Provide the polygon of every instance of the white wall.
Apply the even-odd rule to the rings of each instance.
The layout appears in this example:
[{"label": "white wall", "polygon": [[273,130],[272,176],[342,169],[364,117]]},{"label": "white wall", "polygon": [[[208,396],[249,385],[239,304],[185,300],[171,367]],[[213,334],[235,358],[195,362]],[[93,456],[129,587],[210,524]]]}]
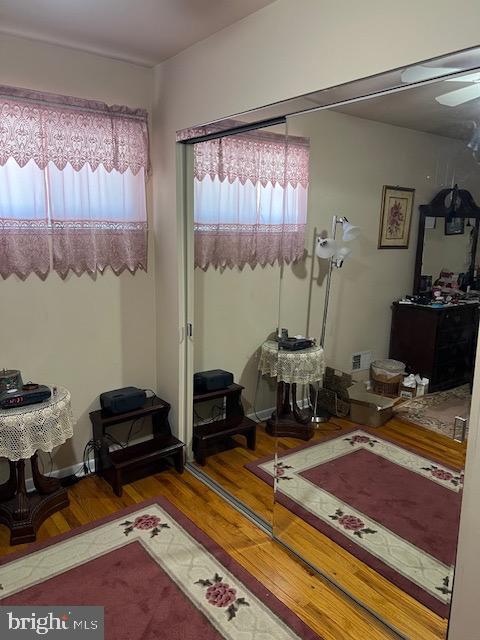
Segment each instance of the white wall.
[{"label": "white wall", "polygon": [[[33,274],[24,283],[14,276],[0,282],[0,368],[19,368],[26,379],[66,386],[72,392],[72,406],[77,422],[73,439],[63,446],[55,457],[55,466],[64,467],[82,459],[84,444],[92,436],[88,412],[98,407],[99,392],[127,385],[156,388],[155,327],[155,299],[153,241],[151,237],[148,272],[125,273],[118,277],[109,271],[93,280],[89,275],[70,276],[64,281],[54,272],[43,282]],[[152,110],[153,70],[56,46],[0,35],[0,84],[11,85],[144,108]],[[151,183],[148,187],[149,215],[151,223]]]},{"label": "white wall", "polygon": [[[180,334],[177,287],[177,259],[180,234],[176,210],[174,134],[175,130],[209,121],[280,100],[479,44],[478,29],[480,6],[470,0],[460,0],[453,5],[449,0],[408,0],[400,5],[393,0],[367,0],[355,3],[348,0],[279,0],[190,48],[155,68],[155,121],[158,126],[157,162],[154,179],[154,201],[157,229],[161,233],[157,257],[158,279],[158,302],[162,321],[157,330],[159,367],[158,381],[172,399],[177,394],[179,363],[177,338]],[[476,634],[475,611],[476,576],[480,573],[480,556],[477,552],[464,581],[472,587],[470,592],[457,584],[457,589],[471,604],[464,622],[452,623],[451,640],[473,640]],[[465,528],[470,524],[480,538],[480,525],[467,514]],[[465,494],[480,486],[480,469]],[[180,406],[179,398],[174,409]]]},{"label": "white wall", "polygon": [[[350,244],[352,254],[341,269],[333,272],[326,340],[327,363],[344,371],[351,371],[352,353],[360,351],[372,351],[374,359],[388,357],[391,321],[391,305],[393,301],[412,293],[418,225],[418,205],[429,202],[443,186],[435,181],[435,168],[454,165],[456,158],[474,168],[478,179],[480,172],[469,154],[462,155],[465,145],[459,141],[328,111],[290,118],[288,124],[289,133],[307,136],[311,138],[311,175],[307,245],[311,255],[314,229],[330,231],[332,215],[344,215],[361,229],[360,237]],[[408,249],[377,249],[383,185],[398,185],[416,189]],[[307,278],[294,267],[286,270],[282,288],[282,325],[292,327],[292,332],[306,331],[309,275],[312,267],[310,258],[307,262]],[[312,333],[319,336],[324,306],[324,265],[315,258],[310,325]],[[338,228],[338,239],[343,236]]]}]

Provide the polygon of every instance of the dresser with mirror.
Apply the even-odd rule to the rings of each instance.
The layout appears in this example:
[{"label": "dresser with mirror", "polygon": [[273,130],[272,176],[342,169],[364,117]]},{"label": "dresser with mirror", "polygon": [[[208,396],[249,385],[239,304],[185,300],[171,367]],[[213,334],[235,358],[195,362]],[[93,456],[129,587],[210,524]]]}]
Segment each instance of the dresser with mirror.
[{"label": "dresser with mirror", "polygon": [[478,232],[480,221],[480,209],[476,204],[470,192],[456,186],[441,190],[428,205],[420,205],[418,236],[414,277],[413,300],[393,303],[390,348],[390,357],[406,362],[407,372],[418,373],[430,380],[429,391],[442,391],[472,382],[479,320],[480,284],[478,270]]}]

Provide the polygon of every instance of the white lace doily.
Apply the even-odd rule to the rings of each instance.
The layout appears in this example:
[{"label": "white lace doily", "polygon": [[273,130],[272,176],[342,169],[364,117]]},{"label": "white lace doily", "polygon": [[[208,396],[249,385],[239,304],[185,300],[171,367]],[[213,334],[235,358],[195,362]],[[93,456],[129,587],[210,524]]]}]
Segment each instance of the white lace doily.
[{"label": "white lace doily", "polygon": [[73,435],[73,416],[70,401],[71,397],[69,391],[62,387],[57,387],[57,391],[48,401],[16,408],[0,410],[0,457],[5,457],[12,461],[30,458],[38,449],[50,453],[53,448],[62,444]]},{"label": "white lace doily", "polygon": [[325,366],[324,353],[323,348],[319,346],[315,346],[299,351],[293,351],[279,350],[277,341],[272,340],[268,340],[262,344],[260,358],[258,368],[262,374],[277,378],[277,381],[292,384],[307,384],[316,382],[322,380]]}]

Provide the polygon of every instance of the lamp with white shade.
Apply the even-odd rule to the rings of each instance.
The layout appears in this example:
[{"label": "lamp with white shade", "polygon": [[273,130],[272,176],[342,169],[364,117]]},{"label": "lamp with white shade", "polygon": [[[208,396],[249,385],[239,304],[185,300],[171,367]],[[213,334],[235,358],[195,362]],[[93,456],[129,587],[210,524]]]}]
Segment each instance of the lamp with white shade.
[{"label": "lamp with white shade", "polygon": [[360,228],[351,224],[345,217],[337,220],[342,223],[343,233],[342,237],[343,241],[349,241],[357,239],[360,234]]},{"label": "lamp with white shade", "polygon": [[[356,239],[360,234],[360,227],[352,225],[346,217],[338,217],[334,214],[332,222],[332,228],[331,237],[327,237],[327,232],[322,232],[316,239],[315,255],[321,259],[329,259],[329,265],[326,283],[325,301],[320,342],[321,346],[325,351],[325,342],[331,281],[332,272],[333,268],[341,268],[345,260],[351,255],[352,251],[350,247],[341,245],[336,241],[337,225],[342,224],[342,241],[349,242]],[[330,417],[330,413],[325,410],[319,412],[317,404],[319,387],[317,383],[314,411],[312,418],[313,423],[327,422]]]}]

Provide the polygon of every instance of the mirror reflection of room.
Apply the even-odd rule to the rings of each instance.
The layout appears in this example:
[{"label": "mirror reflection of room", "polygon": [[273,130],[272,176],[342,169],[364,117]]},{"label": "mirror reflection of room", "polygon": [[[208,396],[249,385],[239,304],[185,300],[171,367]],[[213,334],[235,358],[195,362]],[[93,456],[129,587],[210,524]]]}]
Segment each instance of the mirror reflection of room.
[{"label": "mirror reflection of room", "polygon": [[[451,596],[478,324],[477,204],[480,200],[478,161],[469,141],[472,133],[467,106],[453,109],[434,100],[443,90],[440,84],[289,118],[286,132],[272,129],[270,143],[277,137],[283,172],[307,162],[308,171],[283,181],[266,174],[249,182],[237,179],[234,206],[229,199],[226,210],[237,213],[256,180],[255,216],[269,214],[268,224],[281,223],[282,247],[294,253],[275,253],[262,264],[231,263],[230,255],[239,260],[238,235],[227,237],[230,244],[220,263],[198,264],[195,273],[195,371],[224,368],[241,387],[239,425],[247,415],[256,436],[232,432],[212,441],[204,459],[195,455],[203,471],[268,522],[272,522],[275,535],[391,623],[414,608],[425,621],[434,619],[440,637],[444,637]],[[196,425],[225,418],[225,398],[201,415],[195,404]],[[257,145],[266,132],[250,132],[246,140]],[[199,219],[195,217],[196,255],[204,255],[198,244]],[[283,189],[274,208],[272,184]],[[200,200],[200,181],[196,175],[196,208]],[[220,156],[228,161],[228,144]],[[272,510],[272,486],[276,492]]]},{"label": "mirror reflection of room", "polygon": [[[414,600],[420,616],[435,618],[443,637],[449,612],[459,520],[479,310],[477,245],[480,193],[480,168],[470,145],[473,129],[467,105],[453,109],[434,100],[443,90],[441,84],[287,119],[289,135],[310,138],[310,177],[305,259],[284,270],[281,283],[280,324],[293,332],[314,336],[324,349],[325,371],[317,398],[313,384],[305,395],[313,413],[307,445],[295,438],[278,438],[278,451],[249,468],[268,485],[275,483],[274,531],[278,537],[360,600],[388,618],[388,602],[400,611]],[[385,594],[380,606],[373,592]],[[350,226],[358,229],[349,239]]]},{"label": "mirror reflection of room", "polygon": [[308,184],[309,154],[308,140],[301,138],[286,140],[284,124],[266,129],[259,129],[195,144],[193,153],[194,175],[193,203],[195,268],[194,275],[194,399],[193,460],[200,469],[268,522],[272,522],[273,490],[265,491],[264,483],[251,474],[245,465],[272,451],[274,436],[269,434],[265,445],[266,430],[273,430],[267,424],[276,402],[278,338],[281,333],[278,322],[280,277],[284,265],[296,262],[303,257]]}]

